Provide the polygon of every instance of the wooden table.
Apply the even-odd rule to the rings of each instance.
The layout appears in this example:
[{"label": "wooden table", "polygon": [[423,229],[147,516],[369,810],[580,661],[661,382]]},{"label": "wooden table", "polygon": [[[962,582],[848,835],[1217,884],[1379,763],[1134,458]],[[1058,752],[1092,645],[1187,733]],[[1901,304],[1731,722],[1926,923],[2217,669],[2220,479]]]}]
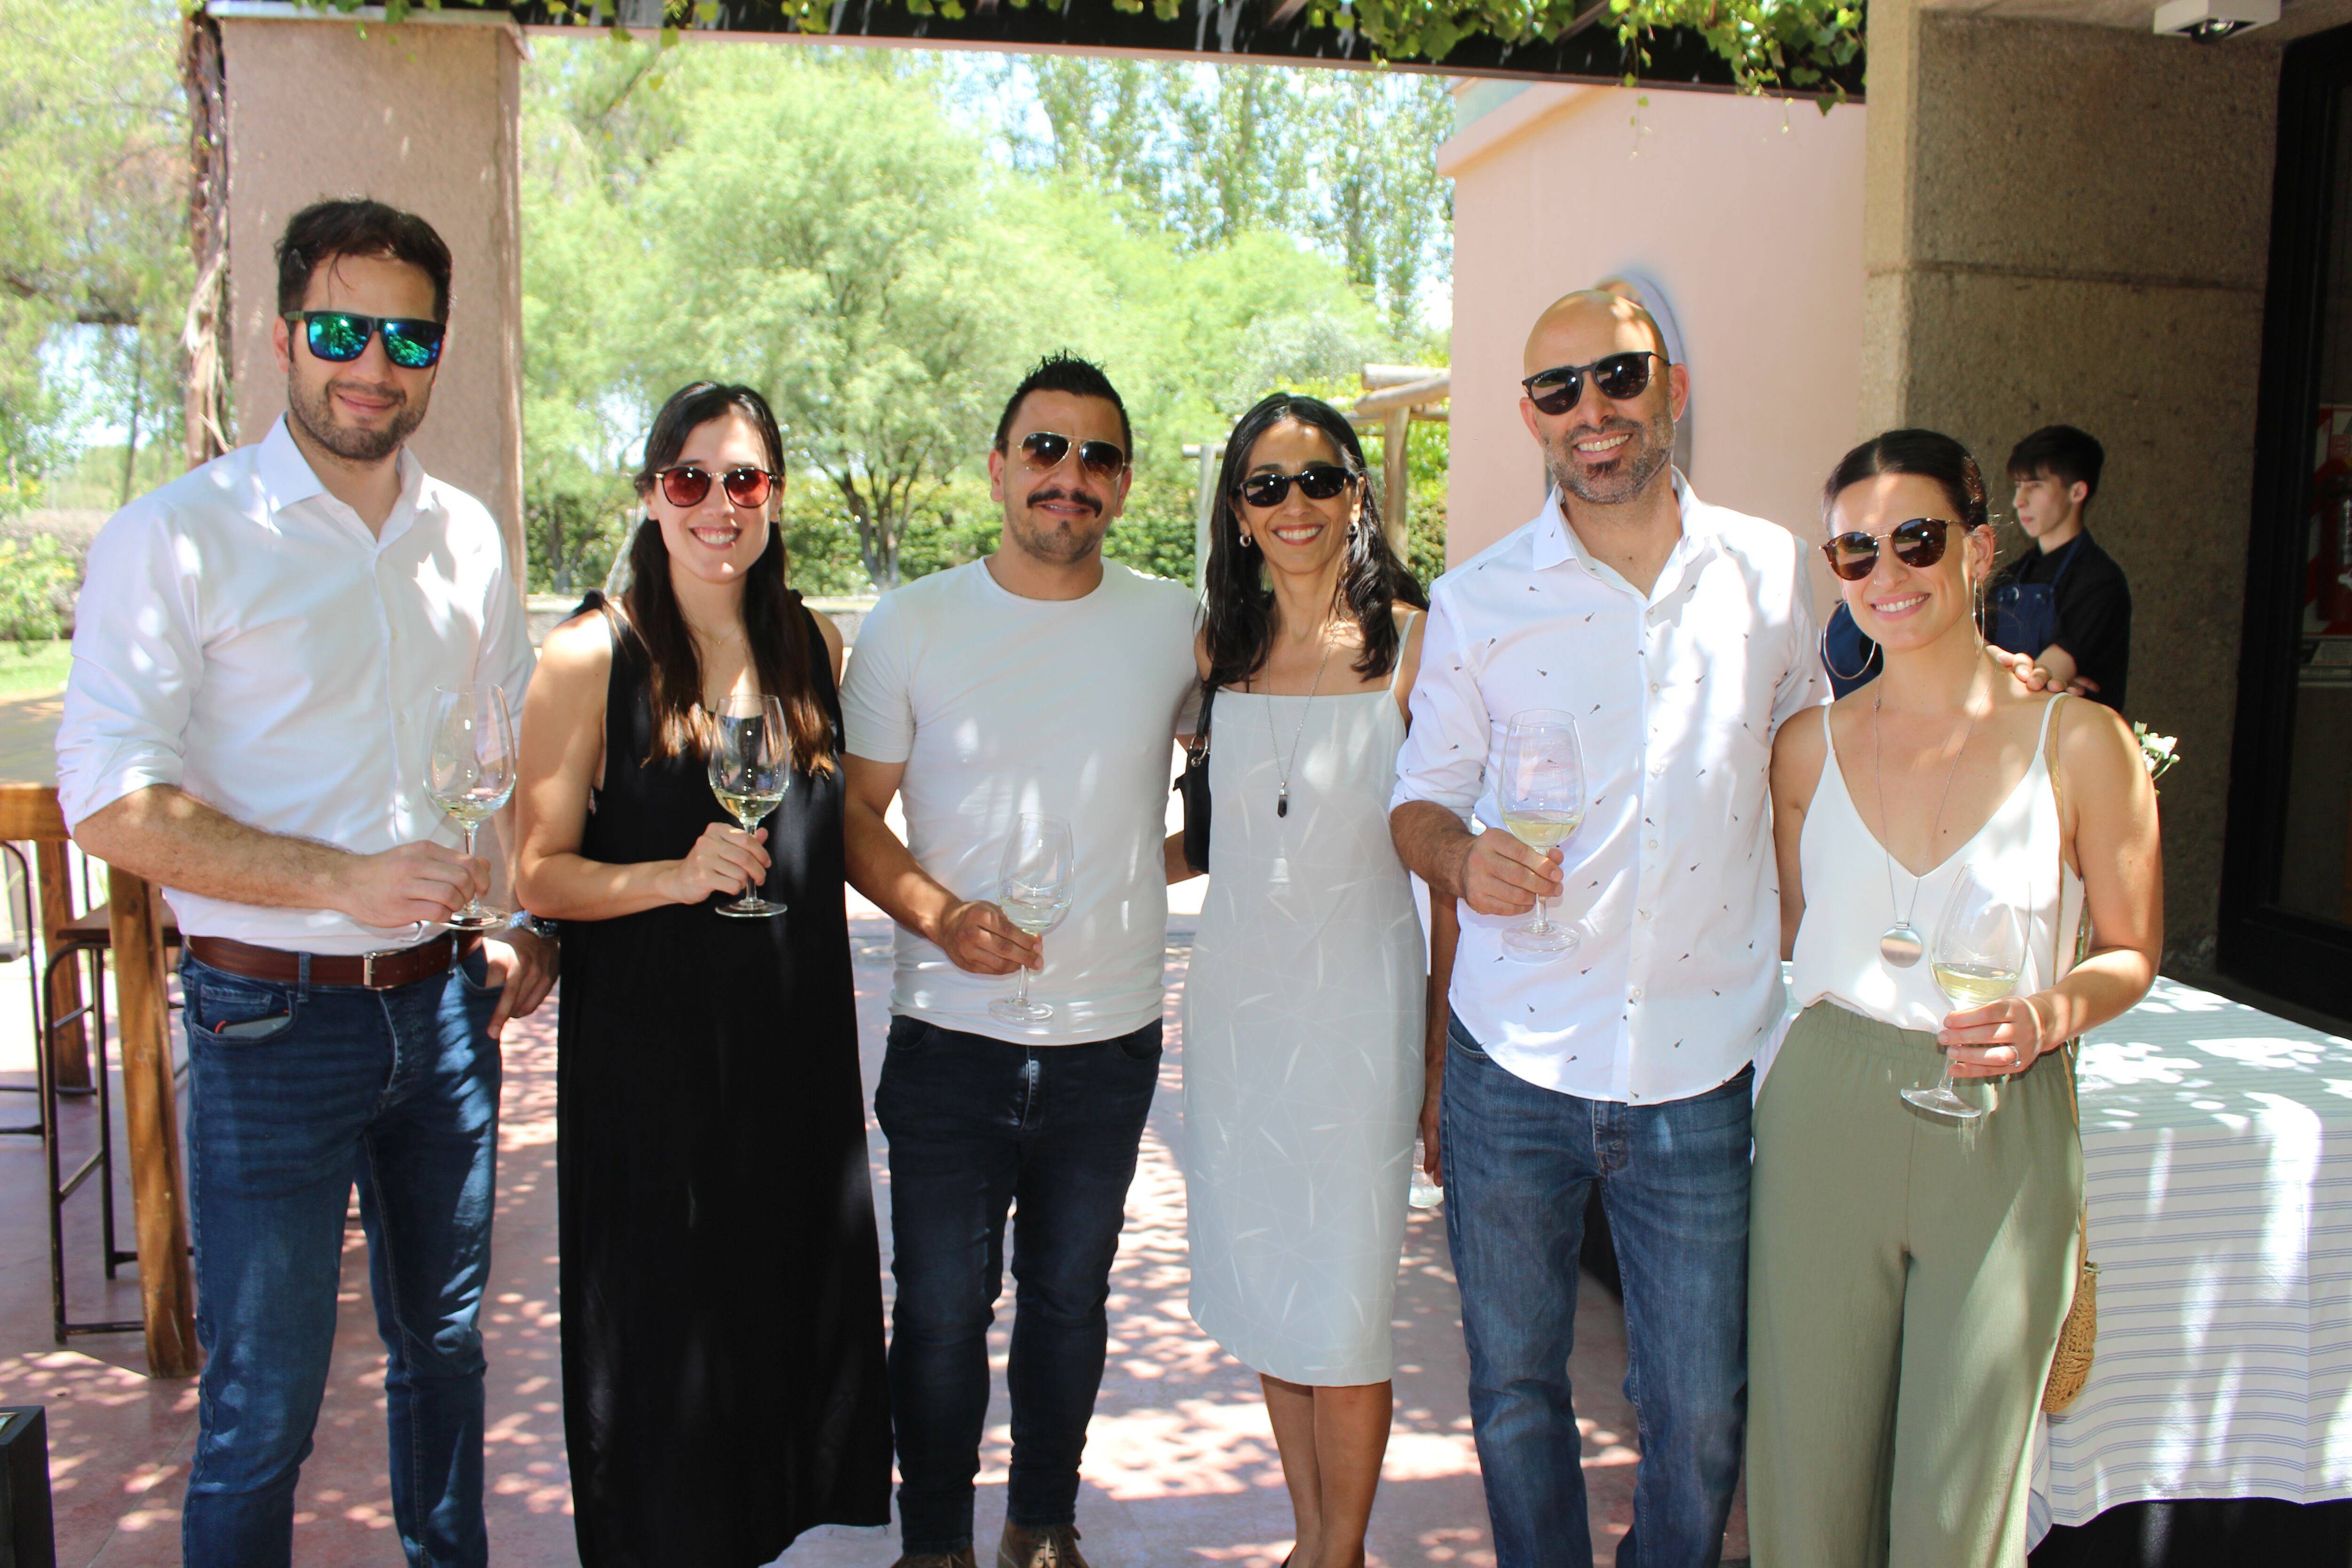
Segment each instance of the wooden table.
[{"label": "wooden table", "polygon": [[[110,867],[108,892],[120,1049],[149,1373],[156,1376],[191,1376],[199,1367],[173,1075],[169,1038],[159,890],[142,878]],[[66,910],[64,847],[70,839],[52,784],[0,783],[0,840],[35,843],[45,932],[49,912]],[[52,1043],[37,1040],[36,1048],[48,1050]]]}]

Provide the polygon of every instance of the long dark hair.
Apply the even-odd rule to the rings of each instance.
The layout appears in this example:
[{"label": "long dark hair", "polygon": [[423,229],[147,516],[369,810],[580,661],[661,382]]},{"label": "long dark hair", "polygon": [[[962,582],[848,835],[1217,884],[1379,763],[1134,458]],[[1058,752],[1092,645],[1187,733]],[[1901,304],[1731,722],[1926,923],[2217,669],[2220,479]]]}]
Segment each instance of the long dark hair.
[{"label": "long dark hair", "polygon": [[[811,662],[819,653],[798,593],[787,587],[782,530],[772,523],[767,546],[745,574],[742,616],[751,658],[762,692],[781,700],[795,758],[804,770],[815,773],[834,767],[831,720],[817,695]],[[654,726],[653,756],[676,757],[700,750],[695,718],[702,700],[702,661],[674,595],[668,553],[658,522],[647,514],[641,521],[629,551],[631,579],[621,602],[626,627],[645,651],[649,665]],[[656,417],[635,482],[641,498],[650,498],[659,471],[674,464],[695,428],[731,412],[742,414],[758,429],[772,473],[783,471],[782,435],[766,400],[750,386],[698,381],[673,393]]]},{"label": "long dark hair", "polygon": [[1384,675],[1393,668],[1400,650],[1392,607],[1397,599],[1425,609],[1427,601],[1416,581],[1391,552],[1381,528],[1379,504],[1358,437],[1345,416],[1321,400],[1278,391],[1243,415],[1228,438],[1213,505],[1211,550],[1206,574],[1206,639],[1212,686],[1242,683],[1262,668],[1273,643],[1274,595],[1262,580],[1260,552],[1242,543],[1238,493],[1257,440],[1275,425],[1288,419],[1322,433],[1361,490],[1362,507],[1342,564],[1339,593],[1358,624],[1364,650],[1352,668],[1364,679]]}]

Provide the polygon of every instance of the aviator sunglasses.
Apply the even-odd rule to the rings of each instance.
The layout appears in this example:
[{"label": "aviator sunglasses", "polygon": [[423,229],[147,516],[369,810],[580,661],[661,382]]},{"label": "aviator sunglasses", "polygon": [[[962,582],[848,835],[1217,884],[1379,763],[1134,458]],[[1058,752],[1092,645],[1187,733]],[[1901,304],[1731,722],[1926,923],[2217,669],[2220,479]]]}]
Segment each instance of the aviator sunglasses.
[{"label": "aviator sunglasses", "polygon": [[[1071,438],[1061,434],[1042,431],[1027,434],[1018,446],[1028,467],[1040,473],[1049,472],[1060,465],[1071,449]],[[1079,465],[1089,477],[1108,481],[1127,467],[1127,456],[1117,445],[1103,441],[1086,441],[1077,445]]]},{"label": "aviator sunglasses", "polygon": [[[690,508],[700,504],[709,493],[713,476],[699,465],[688,463],[662,469],[655,475],[667,501],[675,507]],[[777,475],[747,465],[727,468],[718,479],[729,501],[740,509],[757,509],[767,501]]]},{"label": "aviator sunglasses", "polygon": [[1356,478],[1349,469],[1331,463],[1312,463],[1295,474],[1266,472],[1251,474],[1242,481],[1238,492],[1245,504],[1257,509],[1270,509],[1281,505],[1293,484],[1309,500],[1323,500],[1335,497],[1352,485]]},{"label": "aviator sunglasses", "polygon": [[[1955,525],[1943,519],[1916,518],[1895,525],[1883,537],[1901,563],[1917,570],[1935,566],[1946,553],[1948,531]],[[1821,546],[1834,574],[1843,580],[1859,582],[1870,576],[1877,564],[1882,537],[1860,531],[1837,533]]]},{"label": "aviator sunglasses", "polygon": [[289,324],[299,321],[305,327],[308,348],[316,358],[333,363],[348,363],[360,358],[373,337],[381,332],[387,359],[402,369],[419,370],[432,367],[437,362],[446,331],[445,323],[425,319],[383,318],[341,310],[307,310],[288,314]]},{"label": "aviator sunglasses", "polygon": [[1654,358],[1667,363],[1653,351],[1630,351],[1606,356],[1588,364],[1552,367],[1524,379],[1522,384],[1538,411],[1555,416],[1571,412],[1580,401],[1584,379],[1589,374],[1602,395],[1623,402],[1640,396],[1648,387],[1652,374],[1649,361]]}]

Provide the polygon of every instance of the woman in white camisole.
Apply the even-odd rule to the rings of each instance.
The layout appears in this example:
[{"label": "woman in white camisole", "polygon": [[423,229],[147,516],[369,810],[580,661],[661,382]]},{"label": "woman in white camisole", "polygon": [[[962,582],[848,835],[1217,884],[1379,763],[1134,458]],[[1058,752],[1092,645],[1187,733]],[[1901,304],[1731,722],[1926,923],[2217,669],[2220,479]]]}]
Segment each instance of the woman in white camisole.
[{"label": "woman in white camisole", "polygon": [[[1896,430],[1850,452],[1825,486],[1829,556],[1855,623],[1885,650],[1884,674],[1837,703],[1786,722],[1774,743],[1772,783],[1784,932],[1801,1011],[1759,1090],[1750,1215],[1748,1500],[1752,1559],[1759,1568],[2008,1568],[2023,1564],[2032,1424],[2072,1295],[2082,1176],[2064,1042],[2135,1005],[2151,984],[2161,943],[2160,868],[2154,795],[2131,733],[2109,710],[2029,690],[1987,653],[1972,610],[1995,556],[1980,471],[1957,441],[1927,430]],[[1963,873],[2022,914],[2028,934],[2025,964],[2011,994],[1983,1007],[1956,1012],[1934,982],[1929,962],[1946,895]],[[1905,1101],[1901,1089],[1934,1084],[1948,1059],[1962,1098],[1984,1109],[1972,1121],[1935,1116]],[[2088,912],[2089,952],[2074,964],[2078,925]]]},{"label": "woman in white camisole", "polygon": [[1193,948],[1185,999],[1183,1161],[1188,1192],[1193,1320],[1261,1377],[1297,1521],[1294,1568],[1358,1568],[1391,1419],[1391,1311],[1402,1251],[1412,1140],[1421,1103],[1425,957],[1410,881],[1391,844],[1386,815],[1419,643],[1421,592],[1384,542],[1360,447],[1345,417],[1317,400],[1276,394],[1243,416],[1229,440],[1215,514],[1200,668],[1210,686],[1211,880]]}]

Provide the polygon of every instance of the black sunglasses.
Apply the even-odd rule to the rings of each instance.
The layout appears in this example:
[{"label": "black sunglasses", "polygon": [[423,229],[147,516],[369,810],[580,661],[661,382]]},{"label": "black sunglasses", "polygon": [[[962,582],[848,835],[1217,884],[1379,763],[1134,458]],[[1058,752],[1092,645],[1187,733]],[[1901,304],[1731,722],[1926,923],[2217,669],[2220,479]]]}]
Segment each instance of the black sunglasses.
[{"label": "black sunglasses", "polygon": [[430,368],[437,362],[446,331],[444,323],[425,319],[380,318],[349,311],[309,310],[288,314],[286,321],[304,325],[308,348],[316,358],[334,363],[349,363],[361,357],[372,337],[381,332],[387,358],[396,366],[411,370]]},{"label": "black sunglasses", "polygon": [[1834,535],[1822,546],[1833,573],[1845,581],[1861,581],[1870,576],[1876,567],[1882,537],[1901,563],[1916,570],[1931,567],[1942,560],[1947,549],[1948,530],[1955,525],[1943,519],[1916,518],[1898,524],[1881,536],[1855,530]]},{"label": "black sunglasses", "polygon": [[[744,509],[756,509],[765,504],[779,476],[747,465],[727,468],[718,479],[730,503]],[[666,499],[675,507],[688,508],[700,504],[709,494],[713,476],[700,466],[688,463],[666,468],[655,474]]]},{"label": "black sunglasses", "polygon": [[1523,379],[1522,384],[1537,409],[1549,416],[1565,415],[1574,409],[1581,398],[1584,379],[1589,374],[1601,393],[1610,399],[1622,401],[1638,397],[1648,388],[1652,375],[1649,360],[1669,363],[1653,351],[1630,351],[1603,357],[1588,364],[1556,366]]},{"label": "black sunglasses", "polygon": [[[1071,438],[1059,433],[1032,432],[1022,439],[1019,448],[1029,467],[1037,472],[1049,472],[1060,465],[1072,448]],[[1101,479],[1111,479],[1127,466],[1127,456],[1116,444],[1101,441],[1087,441],[1077,445],[1078,460],[1083,470],[1091,477]]]},{"label": "black sunglasses", "polygon": [[1251,474],[1241,482],[1238,492],[1245,504],[1257,509],[1270,509],[1281,505],[1294,483],[1307,499],[1318,500],[1330,500],[1353,485],[1357,477],[1346,468],[1328,463],[1313,463],[1295,474],[1265,472]]}]

